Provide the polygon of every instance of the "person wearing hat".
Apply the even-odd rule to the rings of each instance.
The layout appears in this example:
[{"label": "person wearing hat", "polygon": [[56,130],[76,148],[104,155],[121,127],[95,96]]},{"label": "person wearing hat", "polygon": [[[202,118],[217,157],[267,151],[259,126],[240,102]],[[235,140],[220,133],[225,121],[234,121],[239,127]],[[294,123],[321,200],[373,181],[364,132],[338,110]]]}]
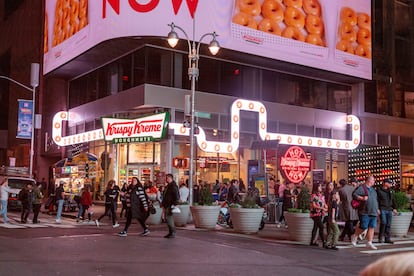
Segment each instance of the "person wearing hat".
[{"label": "person wearing hat", "polygon": [[63,208],[64,200],[64,187],[65,181],[61,180],[59,183],[59,185],[55,192],[56,196],[56,200],[58,207],[56,217],[56,223],[61,223],[61,217]]},{"label": "person wearing hat", "polygon": [[395,204],[394,200],[393,191],[391,190],[392,182],[390,179],[384,179],[381,187],[379,187],[377,191],[378,199],[378,203],[380,211],[380,224],[378,240],[379,244],[383,242],[392,244],[393,243],[390,238],[390,231],[393,213],[396,214],[397,212],[395,208]]},{"label": "person wearing hat", "polygon": [[345,221],[345,225],[343,230],[339,238],[340,241],[344,241],[346,235],[350,240],[352,235],[353,235],[355,231],[355,227],[359,219],[358,215],[358,211],[351,206],[351,202],[353,198],[352,194],[356,187],[358,182],[355,178],[351,178],[348,184],[345,179],[341,179],[338,183],[342,186],[339,191],[340,199],[340,203],[341,201],[339,213],[340,220]]}]

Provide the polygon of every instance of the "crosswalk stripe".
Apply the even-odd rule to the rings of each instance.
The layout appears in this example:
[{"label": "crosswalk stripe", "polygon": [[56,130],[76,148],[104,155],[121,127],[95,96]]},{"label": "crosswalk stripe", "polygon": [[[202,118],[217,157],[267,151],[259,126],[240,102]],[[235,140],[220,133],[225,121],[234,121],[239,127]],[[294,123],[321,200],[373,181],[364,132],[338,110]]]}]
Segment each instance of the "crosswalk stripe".
[{"label": "crosswalk stripe", "polygon": [[370,254],[374,254],[391,253],[395,252],[410,251],[414,251],[414,247],[403,247],[399,248],[395,248],[385,249],[372,250],[364,251],[360,251],[361,253]]}]

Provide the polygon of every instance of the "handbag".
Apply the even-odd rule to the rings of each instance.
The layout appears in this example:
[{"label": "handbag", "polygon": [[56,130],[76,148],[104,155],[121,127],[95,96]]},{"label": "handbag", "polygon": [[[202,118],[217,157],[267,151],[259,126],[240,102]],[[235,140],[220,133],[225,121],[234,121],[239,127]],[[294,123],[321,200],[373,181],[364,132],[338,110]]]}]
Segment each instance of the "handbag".
[{"label": "handbag", "polygon": [[[352,199],[351,204],[352,208],[354,209],[358,209],[362,207],[362,201],[356,199]],[[365,196],[368,196],[368,191],[366,187],[365,186],[364,184],[363,188],[365,192]]]},{"label": "handbag", "polygon": [[153,205],[152,202],[149,206],[149,213],[152,214],[156,214],[156,209]]},{"label": "handbag", "polygon": [[171,209],[171,213],[176,214],[182,213],[181,212],[180,208],[176,206],[172,206]]}]

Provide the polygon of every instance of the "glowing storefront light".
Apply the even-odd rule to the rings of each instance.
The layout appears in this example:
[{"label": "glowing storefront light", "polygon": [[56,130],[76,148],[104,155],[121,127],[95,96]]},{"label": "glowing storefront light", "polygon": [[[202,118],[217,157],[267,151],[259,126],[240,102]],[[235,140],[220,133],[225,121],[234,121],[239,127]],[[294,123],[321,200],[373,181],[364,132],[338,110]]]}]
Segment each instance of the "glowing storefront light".
[{"label": "glowing storefront light", "polygon": [[[259,126],[258,132],[261,140],[279,140],[279,144],[336,149],[340,149],[351,150],[357,148],[360,143],[360,121],[356,116],[352,115],[344,116],[343,123],[351,125],[351,140],[345,140],[304,136],[267,132],[267,112],[265,107],[261,102],[242,99],[238,99],[233,102],[231,109],[231,137],[230,142],[207,141],[205,132],[203,128],[199,126],[199,134],[196,134],[197,139],[197,143],[201,150],[206,152],[229,153],[234,152],[239,148],[240,134],[240,111],[258,112]],[[62,111],[55,114],[53,121],[53,139],[56,144],[60,146],[65,146],[98,140],[102,140],[104,137],[102,129],[99,129],[69,136],[62,136],[62,125],[63,121],[68,120],[68,112]],[[185,127],[180,123],[169,123],[169,128],[173,130],[174,135],[189,136],[190,129]]]}]

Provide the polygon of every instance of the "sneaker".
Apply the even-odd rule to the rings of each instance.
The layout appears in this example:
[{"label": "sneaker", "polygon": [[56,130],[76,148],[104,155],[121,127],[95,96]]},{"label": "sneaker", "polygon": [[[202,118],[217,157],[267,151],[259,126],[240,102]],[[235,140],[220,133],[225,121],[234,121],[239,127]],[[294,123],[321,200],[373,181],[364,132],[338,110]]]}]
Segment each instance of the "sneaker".
[{"label": "sneaker", "polygon": [[363,240],[365,239],[367,233],[367,229],[362,232],[362,233],[358,235],[358,239],[362,241]]},{"label": "sneaker", "polygon": [[385,240],[385,243],[390,244],[394,244],[394,242],[390,240]]},{"label": "sneaker", "polygon": [[366,243],[366,247],[369,247],[374,250],[377,250],[377,247],[373,245],[371,241],[370,241]]},{"label": "sneaker", "polygon": [[335,250],[337,251],[338,249],[338,247],[334,246],[330,246],[330,248],[328,249]]},{"label": "sneaker", "polygon": [[56,223],[60,224],[61,223],[61,219],[56,219]]},{"label": "sneaker", "polygon": [[358,239],[356,235],[355,234],[351,236],[351,242],[354,247],[358,246],[357,245],[357,239]]},{"label": "sneaker", "polygon": [[120,226],[120,224],[118,223],[115,224],[111,227],[116,228]]},{"label": "sneaker", "polygon": [[95,223],[98,228],[100,225],[99,221],[97,220],[95,220]]},{"label": "sneaker", "polygon": [[146,228],[142,234],[141,232],[141,236],[146,236],[150,234],[150,231],[147,229]]},{"label": "sneaker", "polygon": [[118,236],[121,237],[127,237],[127,232],[126,231],[122,231],[118,233]]}]

